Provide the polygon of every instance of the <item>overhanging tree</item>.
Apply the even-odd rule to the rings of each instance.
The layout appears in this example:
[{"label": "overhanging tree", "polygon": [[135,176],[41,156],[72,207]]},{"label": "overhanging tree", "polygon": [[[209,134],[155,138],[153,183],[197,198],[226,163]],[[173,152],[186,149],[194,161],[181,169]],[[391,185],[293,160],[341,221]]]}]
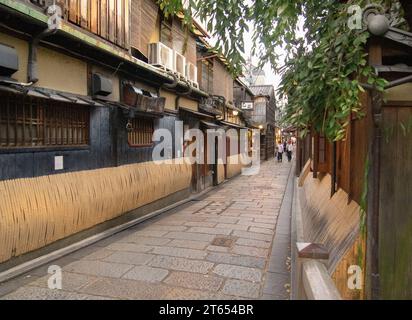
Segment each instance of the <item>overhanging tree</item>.
[{"label": "overhanging tree", "polygon": [[[249,30],[249,26],[253,25],[254,54],[258,55],[262,64],[270,62],[274,70],[282,74],[282,80],[279,89],[279,97],[286,97],[288,102],[285,111],[285,120],[305,134],[311,129],[321,132],[331,141],[336,141],[344,138],[350,115],[357,117],[362,116],[359,97],[362,91],[361,80],[364,80],[381,91],[386,83],[383,79],[379,79],[372,68],[368,65],[365,47],[370,34],[364,30],[352,30],[347,26],[350,15],[348,10],[351,5],[358,5],[362,7],[375,3],[400,15],[400,7],[397,0],[377,0],[373,1],[359,0],[338,1],[334,0],[257,0],[253,1],[231,0],[159,0],[160,7],[166,15],[173,15],[182,11],[185,15],[184,22],[186,26],[192,26],[192,14],[205,22],[208,30],[218,40],[215,49],[227,57],[234,75],[240,74],[244,63],[244,36]],[[288,52],[285,61],[281,63],[276,51],[280,46]],[[302,37],[298,32],[302,20],[305,33]]]}]

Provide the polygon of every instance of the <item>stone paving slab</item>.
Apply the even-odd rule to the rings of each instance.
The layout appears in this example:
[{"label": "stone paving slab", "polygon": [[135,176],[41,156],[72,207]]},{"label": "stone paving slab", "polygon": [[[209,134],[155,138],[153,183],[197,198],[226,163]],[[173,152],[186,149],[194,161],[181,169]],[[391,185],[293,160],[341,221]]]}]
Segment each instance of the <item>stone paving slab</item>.
[{"label": "stone paving slab", "polygon": [[165,256],[156,256],[149,264],[150,266],[168,269],[171,270],[183,271],[199,273],[207,274],[212,267],[213,267],[213,263],[202,261],[190,260],[182,258],[173,257]]},{"label": "stone paving slab", "polygon": [[193,227],[189,229],[189,232],[206,234],[211,235],[230,235],[232,231],[231,229],[220,229],[216,227],[216,228],[197,227]]},{"label": "stone paving slab", "polygon": [[200,274],[196,274],[188,272],[172,272],[168,278],[164,282],[167,284],[174,286],[179,286],[191,289],[195,289],[218,292],[223,283],[225,279],[209,275]]},{"label": "stone paving slab", "polygon": [[208,253],[202,250],[188,249],[183,248],[165,247],[157,247],[153,249],[153,253],[157,255],[166,255],[175,257],[179,257],[191,259],[204,259],[207,254]]},{"label": "stone paving slab", "polygon": [[236,255],[229,253],[211,253],[207,256],[207,260],[212,262],[228,264],[242,266],[253,267],[257,268],[264,269],[264,268],[266,264],[266,260],[263,258],[254,257],[248,256],[242,256]]},{"label": "stone paving slab", "polygon": [[[145,236],[141,236],[140,234],[134,234],[127,237],[121,238],[117,243],[134,243],[140,245],[144,245],[148,246],[155,245],[165,245],[172,240],[165,238],[157,238]],[[116,242],[111,243],[116,244]]]},{"label": "stone paving slab", "polygon": [[154,258],[154,255],[142,253],[124,252],[116,252],[104,259],[102,260],[105,262],[133,265],[143,265],[147,263]]},{"label": "stone paving slab", "polygon": [[263,234],[252,232],[244,231],[240,231],[236,230],[233,234],[238,237],[243,238],[257,240],[267,241],[271,241],[273,237],[270,235]]},{"label": "stone paving slab", "polygon": [[267,249],[252,247],[237,245],[235,245],[231,251],[237,254],[249,256],[265,258],[268,256],[268,252],[269,252]]},{"label": "stone paving slab", "polygon": [[202,234],[185,232],[170,232],[165,236],[171,239],[187,240],[200,241],[212,241],[215,237],[215,235]]},{"label": "stone paving slab", "polygon": [[163,299],[164,297],[171,289],[164,285],[151,283],[143,281],[135,281],[128,279],[101,278],[97,281],[79,290],[83,293],[94,295],[100,295],[117,299],[143,299],[152,300]]},{"label": "stone paving slab", "polygon": [[249,282],[240,280],[228,280],[225,284],[225,285],[222,291],[225,294],[239,296],[252,299],[256,299],[259,297],[261,288],[259,284]]},{"label": "stone paving slab", "polygon": [[127,279],[144,281],[151,282],[159,282],[166,278],[169,273],[169,271],[165,269],[155,268],[147,266],[137,266],[122,276],[123,279]]},{"label": "stone paving slab", "polygon": [[13,293],[4,298],[6,300],[60,300],[94,300],[92,301],[101,300],[113,300],[113,298],[100,296],[96,295],[80,294],[61,290],[52,290],[43,288],[29,287],[24,287],[19,289]]},{"label": "stone paving slab", "polygon": [[256,240],[251,239],[239,238],[236,242],[236,244],[243,246],[247,246],[261,248],[268,249],[271,247],[271,243],[266,241]]},{"label": "stone paving slab", "polygon": [[[81,274],[70,273],[68,272],[64,272],[64,276],[62,279],[62,286],[65,290],[70,291],[78,291],[83,287],[99,279],[98,277]],[[50,276],[46,276],[41,278],[27,285],[31,286],[43,288],[48,288],[48,282]]]},{"label": "stone paving slab", "polygon": [[98,261],[86,261],[82,260],[73,263],[63,268],[64,271],[82,274],[106,277],[110,277],[119,278],[128,271],[133,268],[133,265],[121,264],[117,263],[113,263]]},{"label": "stone paving slab", "polygon": [[[153,247],[145,245],[132,243],[123,243],[119,242],[121,243],[115,243],[111,244],[105,248],[107,250],[112,252],[116,251],[120,251],[133,253],[146,253],[151,250],[152,250]],[[105,258],[106,257],[102,257],[101,259]]]},{"label": "stone paving slab", "polygon": [[231,278],[250,281],[255,282],[260,282],[262,278],[262,274],[261,270],[254,268],[249,268],[247,267],[230,265],[220,264],[215,267],[213,271],[216,274],[222,276],[226,278]]},{"label": "stone paving slab", "polygon": [[180,240],[179,240],[173,240],[167,244],[167,247],[185,248],[189,249],[193,249],[204,250],[209,244],[209,242],[203,241]]},{"label": "stone paving slab", "polygon": [[53,263],[63,268],[63,290],[49,290],[48,285],[47,265],[32,271],[33,279],[23,276],[0,285],[0,299],[34,299],[38,300],[55,299],[85,300],[112,299],[197,299],[201,300],[238,299],[287,299],[288,295],[285,286],[289,277],[285,262],[288,254],[289,228],[287,217],[279,216],[291,167],[288,163],[279,164],[275,161],[263,162],[260,171],[256,176],[239,176],[203,196],[201,201],[193,201],[175,209],[76,252]]}]

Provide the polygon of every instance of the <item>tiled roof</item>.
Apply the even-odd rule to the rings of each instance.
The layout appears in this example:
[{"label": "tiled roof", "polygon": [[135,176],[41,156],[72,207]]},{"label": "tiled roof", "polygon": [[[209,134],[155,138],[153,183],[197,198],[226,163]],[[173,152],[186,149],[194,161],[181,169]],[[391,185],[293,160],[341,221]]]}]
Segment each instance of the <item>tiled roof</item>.
[{"label": "tiled roof", "polygon": [[273,96],[274,94],[274,87],[271,85],[262,85],[260,86],[251,86],[250,88],[254,95],[257,96]]}]

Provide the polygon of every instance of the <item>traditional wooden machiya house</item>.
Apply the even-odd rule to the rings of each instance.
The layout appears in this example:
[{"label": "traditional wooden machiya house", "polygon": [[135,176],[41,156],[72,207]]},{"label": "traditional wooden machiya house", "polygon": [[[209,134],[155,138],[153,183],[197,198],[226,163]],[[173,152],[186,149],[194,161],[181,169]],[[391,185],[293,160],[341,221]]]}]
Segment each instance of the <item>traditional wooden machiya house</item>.
[{"label": "traditional wooden machiya house", "polygon": [[[234,80],[234,103],[236,107],[242,112],[242,116],[248,129],[248,154],[251,158],[253,155],[253,151],[254,145],[253,146],[254,130],[259,130],[259,124],[255,123],[252,117],[252,113],[254,109],[254,94],[245,82],[239,78]],[[260,147],[260,140],[259,142],[259,149]]]},{"label": "traditional wooden machiya house", "polygon": [[261,160],[268,160],[274,157],[275,153],[275,137],[276,105],[276,101],[274,89],[273,85],[261,85],[259,86],[251,86],[250,88],[254,96],[254,105],[253,110],[247,112],[248,117],[253,125],[261,130]]},{"label": "traditional wooden machiya house", "polygon": [[[240,136],[242,133],[241,129],[247,129],[245,121],[241,109],[239,109],[234,97],[234,79],[228,68],[228,63],[224,57],[213,51],[205,39],[198,40],[198,63],[197,65],[199,72],[198,76],[200,88],[209,93],[210,97],[201,103],[200,108],[206,112],[214,110],[216,117],[216,121],[214,126],[226,132],[225,141],[220,141],[220,146],[225,145],[225,152],[220,159],[222,163],[217,164],[214,172],[218,171],[215,180],[215,184],[221,184],[225,179],[229,179],[241,173],[243,164],[239,156],[241,153]],[[210,124],[205,126],[211,128],[214,127]],[[206,170],[212,170],[213,168],[209,166]]]},{"label": "traditional wooden machiya house", "polygon": [[[63,239],[75,235],[72,241],[92,235],[97,225],[100,229],[150,212],[187,197],[192,192],[198,190],[199,167],[186,163],[158,165],[152,161],[152,153],[157,142],[151,141],[155,129],[169,129],[173,142],[178,130],[200,127],[201,121],[212,124],[219,113],[212,108],[209,113],[199,110],[199,103],[209,95],[198,86],[196,40],[208,35],[196,25],[187,34],[179,16],[169,19],[164,18],[155,2],[150,0],[55,1],[61,7],[62,19],[56,28],[46,13],[48,1],[12,1],[0,0],[0,229],[0,271],[33,256],[28,253],[39,249],[39,254],[60,247]],[[163,155],[167,158],[182,158],[184,149],[176,140]],[[174,128],[178,119],[184,122],[182,128]]]},{"label": "traditional wooden machiya house", "polygon": [[[371,36],[365,49],[368,54],[368,62],[388,83],[383,93],[376,91],[373,87],[363,84],[365,91],[361,96],[362,111],[366,115],[360,119],[352,116],[344,140],[337,142],[330,142],[320,133],[313,133],[298,142],[297,166],[299,178],[299,196],[302,209],[305,241],[324,244],[330,255],[327,264],[327,269],[344,299],[412,299],[411,285],[412,281],[411,267],[412,263],[412,210],[410,198],[412,191],[412,129],[412,87],[411,83],[412,63],[411,49],[412,33],[391,26],[376,34],[376,29],[370,28]],[[364,276],[360,290],[348,288],[348,271],[351,266],[360,266]],[[412,8],[407,0],[403,3],[410,26],[412,26]]]}]

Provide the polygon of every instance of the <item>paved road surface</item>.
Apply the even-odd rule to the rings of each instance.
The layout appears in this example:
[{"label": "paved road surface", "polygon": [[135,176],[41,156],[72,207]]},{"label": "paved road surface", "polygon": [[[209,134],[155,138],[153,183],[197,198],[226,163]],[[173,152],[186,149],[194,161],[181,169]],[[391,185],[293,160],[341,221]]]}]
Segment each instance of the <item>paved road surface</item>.
[{"label": "paved road surface", "polygon": [[278,219],[291,166],[291,164],[270,161],[263,164],[258,176],[241,176],[230,181],[209,193],[200,200],[191,202],[170,212],[51,263],[63,267],[63,290],[49,290],[48,285],[47,265],[25,275],[0,285],[0,299],[287,299],[289,278],[286,262],[289,252],[290,227],[288,214]]}]

